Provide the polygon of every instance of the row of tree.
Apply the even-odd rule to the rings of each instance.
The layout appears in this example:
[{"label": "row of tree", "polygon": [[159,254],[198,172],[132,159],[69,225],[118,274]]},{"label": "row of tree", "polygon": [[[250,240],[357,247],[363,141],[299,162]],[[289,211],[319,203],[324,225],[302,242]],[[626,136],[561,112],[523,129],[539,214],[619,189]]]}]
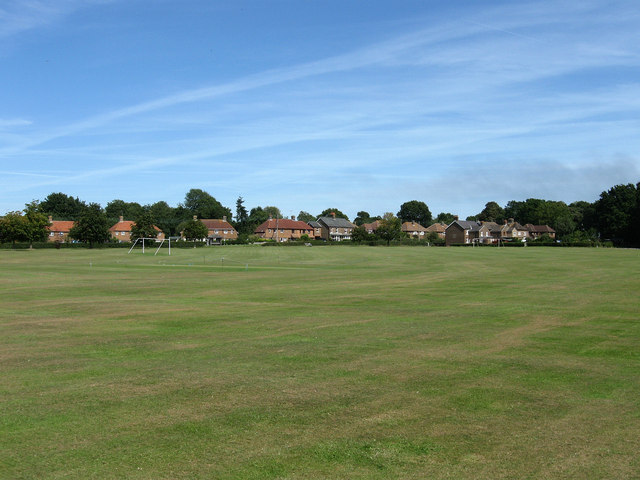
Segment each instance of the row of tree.
[{"label": "row of tree", "polygon": [[[165,200],[148,205],[116,199],[109,202],[104,209],[98,204],[85,202],[62,193],[52,193],[43,200],[30,202],[22,212],[9,212],[0,221],[0,241],[25,241],[30,243],[43,240],[47,236],[48,215],[55,220],[70,220],[76,222],[70,236],[91,244],[109,240],[108,228],[122,218],[135,221],[133,237],[155,237],[154,225],[171,237],[185,231],[198,236],[199,223],[192,222],[193,218],[226,218],[236,229],[241,237],[253,234],[255,228],[269,218],[283,217],[276,206],[246,208],[242,196],[236,200],[235,215],[211,195],[200,189],[190,189],[183,202],[172,208]],[[487,203],[482,211],[466,220],[501,222],[512,217],[522,224],[548,225],[556,230],[558,238],[571,241],[599,239],[610,239],[621,245],[640,246],[640,183],[615,186],[601,194],[599,199],[592,203],[581,201],[570,203],[531,198],[523,201],[510,201],[503,207],[493,201]],[[373,216],[365,211],[359,211],[353,223],[359,226],[378,220],[382,222],[379,237],[388,240],[389,234],[383,233],[388,229],[395,232],[402,222],[415,222],[425,227],[437,222],[448,224],[454,220],[454,214],[442,212],[434,218],[425,202],[412,200],[402,204],[397,214],[386,213],[382,216]],[[296,219],[306,222],[331,214],[349,220],[348,216],[336,208],[328,208],[316,215],[301,210]],[[356,237],[363,231],[357,230]]]},{"label": "row of tree", "polygon": [[561,201],[552,201],[532,198],[522,201],[509,201],[503,209],[495,202],[489,202],[479,214],[468,218],[468,220],[489,221],[500,223],[509,218],[515,218],[520,224],[549,225],[555,230],[558,238],[569,241],[577,241],[601,239],[607,239],[621,245],[640,246],[640,183],[615,186],[601,193],[599,199],[592,203],[579,201],[568,204]]}]

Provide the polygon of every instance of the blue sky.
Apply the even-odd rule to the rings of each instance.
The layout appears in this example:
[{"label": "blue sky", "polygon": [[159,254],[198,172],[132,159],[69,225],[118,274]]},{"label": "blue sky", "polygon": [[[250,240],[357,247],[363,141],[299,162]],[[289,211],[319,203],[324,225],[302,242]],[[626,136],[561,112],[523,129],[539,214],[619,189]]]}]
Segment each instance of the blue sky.
[{"label": "blue sky", "polygon": [[115,198],[145,204],[164,200],[175,207],[191,187],[204,189],[233,210],[240,194],[247,207],[277,205],[285,215],[296,215],[301,209],[314,214],[334,206],[353,218],[360,209],[373,215],[397,211],[404,201],[425,201],[434,215],[444,210],[465,217],[479,212],[488,201],[507,202],[531,197],[565,201],[596,200],[601,192],[619,183],[640,182],[640,10],[636,1],[497,1],[213,0],[0,0],[0,214],[23,208],[25,203],[57,191],[104,205]]}]

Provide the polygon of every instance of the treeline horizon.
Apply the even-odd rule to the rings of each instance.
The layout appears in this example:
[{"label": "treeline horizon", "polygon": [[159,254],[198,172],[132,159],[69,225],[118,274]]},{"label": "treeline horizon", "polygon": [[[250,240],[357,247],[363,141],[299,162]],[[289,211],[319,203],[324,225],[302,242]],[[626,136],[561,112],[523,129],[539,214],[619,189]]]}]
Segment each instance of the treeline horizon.
[{"label": "treeline horizon", "polygon": [[[485,221],[500,223],[512,218],[521,224],[548,225],[554,229],[559,239],[569,241],[585,241],[607,239],[621,245],[640,246],[640,182],[636,184],[617,185],[602,193],[595,202],[578,201],[568,204],[564,202],[532,198],[520,201],[511,199],[504,207],[490,200],[478,214],[466,217],[466,220]],[[26,205],[55,220],[77,221],[90,206],[103,212],[108,222],[115,224],[121,216],[126,220],[150,219],[155,225],[168,235],[177,235],[182,225],[195,215],[198,219],[225,218],[242,235],[252,235],[256,227],[271,217],[284,218],[277,206],[257,206],[247,210],[241,195],[236,201],[235,214],[206,191],[199,189],[190,189],[186,194],[183,202],[172,208],[165,200],[146,205],[117,199],[111,200],[104,208],[96,203],[89,203],[60,192],[51,193],[41,201],[36,200]],[[448,212],[441,212],[434,217],[424,201],[412,200],[402,204],[396,215],[402,222],[413,221],[425,227],[435,223],[451,223],[457,216]],[[359,226],[381,219],[386,212],[375,216],[364,210],[358,212],[353,221],[337,208],[328,208],[316,215],[301,210],[295,219],[306,222],[335,213],[336,217],[344,218]]]}]

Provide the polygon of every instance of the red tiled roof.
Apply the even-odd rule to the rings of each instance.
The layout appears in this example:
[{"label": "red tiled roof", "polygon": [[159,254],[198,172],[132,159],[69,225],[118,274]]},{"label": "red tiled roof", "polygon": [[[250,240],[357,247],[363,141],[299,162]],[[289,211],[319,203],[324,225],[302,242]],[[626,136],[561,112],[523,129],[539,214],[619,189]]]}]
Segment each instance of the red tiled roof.
[{"label": "red tiled roof", "polygon": [[[110,228],[109,229],[110,232],[130,232],[132,228],[132,227],[135,223],[135,221],[129,221],[123,220],[125,221],[120,221],[114,225]],[[154,225],[154,229],[158,231],[159,232],[161,231],[158,227]]]},{"label": "red tiled roof", "polygon": [[426,229],[421,225],[417,223],[413,222],[404,222],[401,228],[403,232],[411,232],[418,231],[416,232],[426,231]]},{"label": "red tiled roof", "polygon": [[313,231],[313,228],[308,224],[302,221],[293,220],[287,219],[269,219],[261,224],[255,229],[254,233],[261,233],[267,231],[267,229],[292,230],[302,230]]},{"label": "red tiled roof", "polygon": [[74,225],[74,221],[52,221],[48,227],[47,227],[49,231],[58,232],[66,232],[68,233],[73,226]]},{"label": "red tiled roof", "polygon": [[434,223],[425,229],[425,231],[429,232],[444,233],[447,227],[448,226],[442,223]]},{"label": "red tiled roof", "polygon": [[376,231],[379,226],[380,222],[377,220],[371,223],[365,223],[361,226],[363,227],[368,231]]},{"label": "red tiled roof", "polygon": [[536,233],[555,233],[554,229],[547,225],[536,225],[528,224],[524,226],[531,232]]},{"label": "red tiled roof", "polygon": [[217,229],[229,229],[234,230],[233,226],[225,220],[221,219],[201,219],[200,221],[206,226],[208,230]]}]

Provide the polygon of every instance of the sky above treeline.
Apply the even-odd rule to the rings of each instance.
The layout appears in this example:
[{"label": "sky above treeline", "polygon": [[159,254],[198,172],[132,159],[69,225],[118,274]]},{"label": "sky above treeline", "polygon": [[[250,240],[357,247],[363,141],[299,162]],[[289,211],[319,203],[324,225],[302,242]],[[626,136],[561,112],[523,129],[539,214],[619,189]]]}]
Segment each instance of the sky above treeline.
[{"label": "sky above treeline", "polygon": [[315,214],[334,206],[353,218],[360,209],[375,215],[397,211],[406,200],[425,201],[434,215],[446,211],[464,217],[478,213],[489,200],[501,204],[530,197],[564,201],[593,200],[613,185],[640,182],[640,9],[636,0],[507,1],[217,0],[0,0],[0,213],[22,209],[25,203],[57,191],[104,206],[114,198],[146,204],[163,200],[176,207],[190,188],[201,188],[233,210],[240,195],[247,207],[275,205],[288,217],[302,210]]}]

